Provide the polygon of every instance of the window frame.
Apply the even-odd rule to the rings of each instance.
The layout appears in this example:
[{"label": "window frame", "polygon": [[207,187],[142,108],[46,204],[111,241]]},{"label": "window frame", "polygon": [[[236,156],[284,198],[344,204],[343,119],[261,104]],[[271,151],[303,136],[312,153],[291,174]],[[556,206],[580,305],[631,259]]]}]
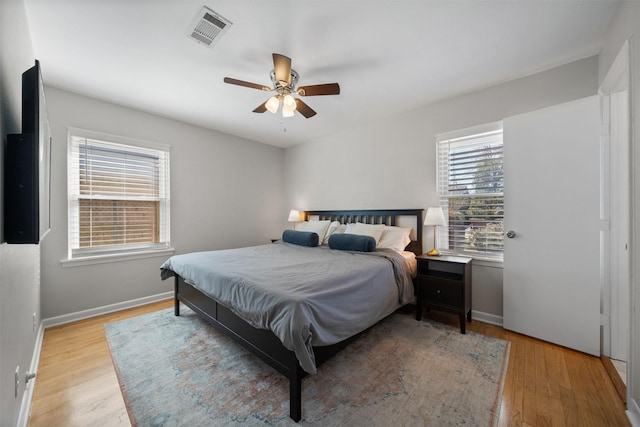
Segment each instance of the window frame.
[{"label": "window frame", "polygon": [[[98,132],[78,128],[68,127],[67,159],[67,202],[68,237],[67,244],[68,248],[67,259],[61,261],[63,267],[101,263],[160,256],[171,255],[175,250],[171,247],[170,226],[170,159],[171,147],[168,145],[115,135]],[[134,152],[138,150],[150,150],[165,158],[159,163],[160,171],[158,186],[163,189],[158,195],[159,209],[158,223],[160,230],[160,238],[158,243],[149,243],[114,245],[102,247],[96,246],[85,248],[78,247],[80,216],[80,192],[72,187],[78,188],[80,182],[78,161],[78,157],[74,157],[74,151],[73,147],[78,145],[76,138],[94,140],[117,146],[122,146],[123,150],[130,148]]]},{"label": "window frame", "polygon": [[[502,147],[504,147],[503,121],[499,121],[453,131],[436,134],[436,190],[439,203],[445,214],[446,226],[437,227],[437,248],[443,254],[471,257],[478,260],[502,263],[504,256],[504,243],[501,251],[484,251],[449,249],[450,242],[449,217],[449,199],[462,197],[450,195],[446,189],[449,185],[449,166],[447,161],[450,151],[448,144],[457,142],[467,139],[471,140],[494,133],[499,133],[501,137]],[[504,227],[504,173],[501,181],[503,192],[483,193],[479,195],[471,195],[467,197],[477,199],[502,198],[502,223]],[[447,143],[447,152],[445,157],[442,152]],[[504,156],[503,154],[501,167],[504,168]],[[502,243],[504,240],[504,233],[502,233]],[[468,145],[476,145],[475,142]]]}]

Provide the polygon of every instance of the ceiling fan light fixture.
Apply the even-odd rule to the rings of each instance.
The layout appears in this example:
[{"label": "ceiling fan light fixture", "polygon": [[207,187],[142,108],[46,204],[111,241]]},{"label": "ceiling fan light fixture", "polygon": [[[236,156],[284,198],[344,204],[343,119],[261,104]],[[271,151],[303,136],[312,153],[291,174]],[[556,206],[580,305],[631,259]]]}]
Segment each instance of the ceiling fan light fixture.
[{"label": "ceiling fan light fixture", "polygon": [[295,110],[296,106],[296,103],[294,97],[289,94],[287,94],[286,96],[285,94],[283,101],[283,105],[287,107],[292,109],[292,111]]},{"label": "ceiling fan light fixture", "polygon": [[274,96],[270,98],[269,99],[265,105],[266,109],[272,113],[276,113],[278,109],[280,103],[278,98]]},{"label": "ceiling fan light fixture", "polygon": [[340,94],[340,88],[338,83],[329,83],[305,86],[296,89],[298,78],[298,73],[291,68],[291,59],[281,54],[272,53],[274,67],[271,71],[270,75],[273,87],[258,84],[236,79],[229,77],[224,77],[224,83],[272,92],[276,94],[253,110],[254,113],[263,113],[266,111],[276,113],[282,103],[282,117],[292,117],[297,110],[303,117],[307,119],[316,115],[315,111],[299,98],[294,97],[293,95],[305,96],[332,95],[336,95]]},{"label": "ceiling fan light fixture", "polygon": [[282,112],[282,116],[286,118],[287,117],[292,117],[294,116],[295,106],[295,100],[294,103],[294,107],[288,106],[290,105],[283,104]]}]

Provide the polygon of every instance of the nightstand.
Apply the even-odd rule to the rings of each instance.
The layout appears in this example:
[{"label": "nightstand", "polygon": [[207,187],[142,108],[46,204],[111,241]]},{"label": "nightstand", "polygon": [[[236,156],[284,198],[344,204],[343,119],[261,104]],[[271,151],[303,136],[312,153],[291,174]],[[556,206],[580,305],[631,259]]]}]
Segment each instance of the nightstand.
[{"label": "nightstand", "polygon": [[435,256],[421,255],[416,257],[417,263],[416,308],[416,320],[421,320],[422,308],[442,310],[459,314],[461,333],[465,334],[466,330],[465,314],[467,321],[471,322],[472,294],[471,283],[471,271],[472,259],[467,257],[447,256]]}]

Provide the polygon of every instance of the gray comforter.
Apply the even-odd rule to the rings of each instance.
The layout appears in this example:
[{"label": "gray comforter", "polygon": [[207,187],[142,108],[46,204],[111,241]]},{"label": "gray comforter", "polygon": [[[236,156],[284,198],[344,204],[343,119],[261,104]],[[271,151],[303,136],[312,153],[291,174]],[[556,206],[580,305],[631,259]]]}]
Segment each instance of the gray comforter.
[{"label": "gray comforter", "polygon": [[322,346],[336,343],[363,331],[401,306],[413,301],[413,288],[410,273],[402,256],[390,250],[383,250],[367,253],[332,250],[327,247],[311,248],[279,242],[269,245],[177,255],[172,257],[160,267],[163,280],[176,274],[227,307],[254,327],[271,330],[281,341],[286,348],[295,352],[302,368],[309,373],[316,373],[316,366],[312,346]]}]

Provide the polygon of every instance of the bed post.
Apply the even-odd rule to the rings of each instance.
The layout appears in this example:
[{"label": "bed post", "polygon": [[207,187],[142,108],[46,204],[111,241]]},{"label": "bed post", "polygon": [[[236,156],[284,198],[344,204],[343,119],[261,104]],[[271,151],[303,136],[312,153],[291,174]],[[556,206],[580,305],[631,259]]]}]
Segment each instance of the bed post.
[{"label": "bed post", "polygon": [[180,302],[178,298],[178,281],[179,279],[177,275],[175,276],[174,287],[174,313],[175,317],[180,315]]},{"label": "bed post", "polygon": [[302,404],[302,395],[301,383],[303,375],[302,369],[296,359],[295,362],[297,366],[292,370],[290,380],[290,418],[297,423],[301,420]]}]

